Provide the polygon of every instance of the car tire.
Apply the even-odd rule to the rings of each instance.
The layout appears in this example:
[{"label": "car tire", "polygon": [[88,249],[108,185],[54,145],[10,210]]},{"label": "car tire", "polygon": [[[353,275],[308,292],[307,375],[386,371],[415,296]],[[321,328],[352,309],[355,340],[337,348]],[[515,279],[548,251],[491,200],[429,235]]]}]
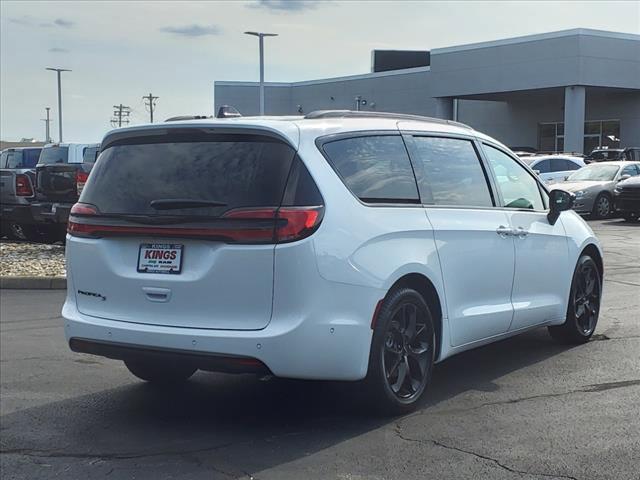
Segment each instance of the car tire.
[{"label": "car tire", "polygon": [[592,216],[597,219],[604,219],[610,217],[612,213],[612,201],[610,196],[605,193],[600,193],[595,199],[592,212]]},{"label": "car tire", "polygon": [[602,288],[602,279],[596,263],[591,256],[584,254],[579,259],[575,268],[571,286],[566,318],[564,324],[547,328],[554,339],[564,344],[580,344],[588,342],[595,330],[600,311]]},{"label": "car tire", "polygon": [[635,213],[631,213],[629,214],[625,214],[623,215],[623,219],[627,222],[632,222],[640,220],[640,215],[639,215]]},{"label": "car tire", "polygon": [[171,361],[172,362],[152,358],[150,359],[130,359],[124,361],[127,368],[132,374],[140,379],[153,384],[163,385],[178,384],[186,381],[196,372],[197,368],[190,364]]},{"label": "car tire", "polygon": [[367,375],[363,383],[369,405],[378,413],[386,415],[395,415],[407,413],[413,410],[424,395],[431,378],[435,352],[435,337],[432,314],[422,295],[412,288],[399,288],[389,293],[378,310],[375,322]]}]

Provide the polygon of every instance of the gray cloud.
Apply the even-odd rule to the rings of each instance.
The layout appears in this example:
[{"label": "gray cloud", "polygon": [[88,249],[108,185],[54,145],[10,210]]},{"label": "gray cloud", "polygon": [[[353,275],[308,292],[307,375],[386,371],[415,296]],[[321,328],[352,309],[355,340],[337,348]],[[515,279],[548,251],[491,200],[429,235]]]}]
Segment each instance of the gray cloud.
[{"label": "gray cloud", "polygon": [[9,22],[12,23],[25,26],[32,26],[36,25],[42,28],[49,28],[53,27],[70,28],[74,26],[75,22],[66,19],[60,18],[55,19],[53,22],[38,22],[35,18],[28,15],[24,15],[20,17],[9,18]]},{"label": "gray cloud", "polygon": [[48,49],[48,51],[52,53],[68,53],[69,51],[68,49],[57,47],[53,47]]},{"label": "gray cloud", "polygon": [[247,5],[251,8],[259,8],[272,11],[278,13],[300,12],[300,11],[316,9],[320,2],[316,0],[257,0],[253,3]]},{"label": "gray cloud", "polygon": [[163,32],[192,38],[205,36],[218,35],[222,32],[219,27],[215,25],[203,25],[191,24],[193,25],[181,26],[167,26],[160,29]]},{"label": "gray cloud", "polygon": [[74,26],[75,22],[65,19],[61,18],[58,18],[53,21],[54,25],[64,28],[70,28]]}]

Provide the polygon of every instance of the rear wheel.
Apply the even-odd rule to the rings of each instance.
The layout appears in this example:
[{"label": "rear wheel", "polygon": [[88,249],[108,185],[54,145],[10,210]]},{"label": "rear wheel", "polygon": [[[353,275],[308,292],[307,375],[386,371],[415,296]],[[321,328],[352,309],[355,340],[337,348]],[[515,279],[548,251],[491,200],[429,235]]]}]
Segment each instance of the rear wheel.
[{"label": "rear wheel", "polygon": [[415,290],[408,288],[400,288],[390,293],[384,301],[378,313],[372,343],[367,377],[364,382],[369,396],[375,402],[373,406],[381,413],[390,414],[403,414],[412,410],[422,397],[431,378],[435,347],[435,340],[432,314],[423,297]]},{"label": "rear wheel", "polygon": [[141,379],[154,384],[162,384],[164,385],[182,383],[191,377],[196,372],[197,368],[190,364],[186,363],[164,361],[159,359],[131,359],[124,361],[125,365],[132,374]]},{"label": "rear wheel", "polygon": [[623,215],[624,220],[627,222],[631,222],[640,220],[640,216],[636,213],[627,213]]},{"label": "rear wheel", "polygon": [[566,320],[562,325],[549,327],[549,332],[553,338],[563,343],[578,344],[587,342],[594,333],[597,323],[600,309],[601,293],[601,277],[595,261],[588,255],[582,255],[578,261],[574,274],[572,282]]},{"label": "rear wheel", "polygon": [[597,197],[594,203],[592,214],[594,217],[600,219],[607,218],[611,215],[612,211],[612,204],[611,199],[606,193],[600,193]]}]

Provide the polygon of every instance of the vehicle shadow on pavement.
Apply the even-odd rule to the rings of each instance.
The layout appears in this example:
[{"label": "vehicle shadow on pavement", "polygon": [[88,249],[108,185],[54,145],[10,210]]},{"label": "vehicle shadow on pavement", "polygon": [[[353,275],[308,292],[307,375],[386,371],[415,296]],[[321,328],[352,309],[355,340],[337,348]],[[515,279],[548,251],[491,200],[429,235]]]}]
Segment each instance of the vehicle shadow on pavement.
[{"label": "vehicle shadow on pavement", "polygon": [[[257,377],[199,373],[186,385],[170,391],[155,388],[147,384],[134,382],[128,385],[12,413],[2,417],[2,453],[19,457],[45,457],[50,464],[60,461],[76,475],[88,478],[88,472],[96,473],[96,467],[122,468],[122,463],[136,462],[140,469],[155,468],[166,473],[175,468],[180,472],[217,472],[221,476],[241,476],[291,462],[376,429],[397,419],[375,417],[367,414],[357,385],[331,382],[308,382],[276,379],[258,382]],[[543,329],[459,355],[436,366],[432,385],[424,408],[444,406],[455,397],[471,390],[490,392],[500,388],[494,380],[568,350],[549,339]],[[136,469],[136,478],[146,478],[142,471]]]}]

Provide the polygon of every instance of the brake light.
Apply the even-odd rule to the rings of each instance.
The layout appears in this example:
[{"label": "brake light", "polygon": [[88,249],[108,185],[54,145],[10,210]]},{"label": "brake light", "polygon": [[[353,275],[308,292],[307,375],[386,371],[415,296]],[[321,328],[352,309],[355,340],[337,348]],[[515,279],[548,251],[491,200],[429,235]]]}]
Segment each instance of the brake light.
[{"label": "brake light", "polygon": [[87,172],[81,171],[77,171],[76,174],[76,187],[78,197],[81,194],[89,175]]},{"label": "brake light", "polygon": [[97,238],[106,235],[153,235],[173,237],[191,237],[214,238],[239,243],[279,243],[295,241],[307,237],[316,230],[322,219],[323,207],[285,207],[278,209],[274,207],[235,209],[224,214],[220,220],[231,220],[223,226],[204,227],[200,228],[126,225],[111,225],[103,223],[96,223],[92,220],[81,218],[95,216],[99,220],[100,214],[95,206],[83,203],[76,203],[71,209],[67,232],[72,235]]},{"label": "brake light", "polygon": [[28,176],[24,174],[16,174],[15,179],[15,190],[17,196],[30,197],[34,195],[33,189],[30,180]]}]

